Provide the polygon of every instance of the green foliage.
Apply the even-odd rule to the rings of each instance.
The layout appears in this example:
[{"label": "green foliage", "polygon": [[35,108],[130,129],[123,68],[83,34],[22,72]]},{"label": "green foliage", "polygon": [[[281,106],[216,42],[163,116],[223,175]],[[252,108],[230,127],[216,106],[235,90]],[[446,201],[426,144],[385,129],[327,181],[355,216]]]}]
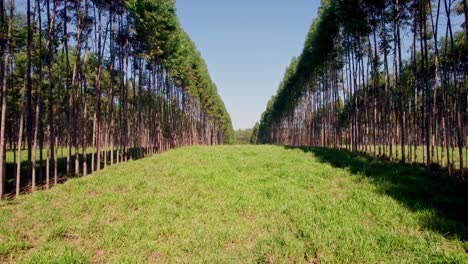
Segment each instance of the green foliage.
[{"label": "green foliage", "polygon": [[175,14],[174,0],[160,0],[156,1],[150,0],[127,0],[126,5],[135,17],[137,26],[136,31],[137,38],[141,39],[147,43],[151,54],[154,60],[163,61],[178,84],[183,86],[189,93],[199,100],[203,109],[220,124],[224,134],[225,143],[232,143],[233,139],[233,130],[230,117],[221,98],[218,93],[217,89],[210,76],[206,65],[195,45],[186,32],[183,31]]},{"label": "green foliage", "polygon": [[[364,263],[466,263],[466,225],[455,217],[464,213],[463,190],[433,179],[424,169],[379,161],[344,151],[320,149],[289,149],[271,146],[223,146],[219,147],[197,147],[174,150],[146,159],[124,163],[103,170],[90,177],[72,180],[49,191],[42,191],[0,203],[0,262],[16,261],[20,263],[97,263],[220,262],[253,263],[257,262],[300,263],[306,262],[343,263],[355,262]],[[442,208],[449,209],[453,214],[449,217],[443,213]]]},{"label": "green foliage", "polygon": [[235,131],[235,143],[239,145],[249,144],[251,143],[250,141],[253,131],[253,129],[240,129]]},{"label": "green foliage", "polygon": [[253,129],[252,134],[250,138],[250,144],[257,144],[258,142],[259,123],[260,122],[256,122],[256,123]]},{"label": "green foliage", "polygon": [[125,5],[132,13],[135,16],[136,28],[135,32],[137,39],[149,45],[150,54],[158,57],[162,56],[163,58],[170,54],[171,44],[170,42],[174,35],[178,23],[174,7],[174,0],[125,0]]},{"label": "green foliage", "polygon": [[275,96],[270,101],[260,123],[259,132],[260,137],[265,137],[265,133],[268,133],[268,127],[293,110],[306,89],[310,89],[308,84],[314,82],[316,76],[331,58],[338,55],[334,53],[337,41],[339,28],[339,21],[336,11],[336,1],[327,0],[322,2],[322,7],[320,8],[318,16],[311,26],[306,40],[302,54],[298,58],[294,58],[288,68]]}]

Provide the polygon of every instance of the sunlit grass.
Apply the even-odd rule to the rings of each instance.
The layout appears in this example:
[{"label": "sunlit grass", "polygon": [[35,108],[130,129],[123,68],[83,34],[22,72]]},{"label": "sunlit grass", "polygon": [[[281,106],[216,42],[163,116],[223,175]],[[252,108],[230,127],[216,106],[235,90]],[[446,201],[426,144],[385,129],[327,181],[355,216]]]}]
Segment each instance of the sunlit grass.
[{"label": "sunlit grass", "polygon": [[[154,157],[110,167],[87,178],[73,179],[51,190],[25,195],[16,200],[0,203],[0,260],[27,263],[86,263],[90,262],[119,263],[177,262],[188,263],[249,263],[256,262],[279,263],[384,263],[467,263],[466,226],[457,220],[447,218],[428,200],[415,194],[414,199],[418,206],[409,205],[401,196],[420,192],[419,188],[433,188],[409,183],[407,192],[400,181],[425,177],[424,184],[431,183],[423,169],[393,164],[379,171],[377,166],[387,166],[380,161],[374,161],[342,152],[328,152],[318,149],[289,149],[271,146],[224,146],[220,147],[197,147],[174,150]],[[329,163],[327,154],[338,159]],[[392,181],[393,176],[401,180]]]}]

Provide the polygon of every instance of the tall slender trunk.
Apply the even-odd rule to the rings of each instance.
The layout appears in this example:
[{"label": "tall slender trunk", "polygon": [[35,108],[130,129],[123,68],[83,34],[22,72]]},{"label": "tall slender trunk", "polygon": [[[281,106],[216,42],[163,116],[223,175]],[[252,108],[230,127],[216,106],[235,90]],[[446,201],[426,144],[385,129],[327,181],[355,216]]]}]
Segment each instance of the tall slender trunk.
[{"label": "tall slender trunk", "polygon": [[[73,128],[71,120],[72,118],[72,92],[70,88],[70,62],[69,58],[68,37],[68,19],[67,21],[68,13],[68,0],[64,0],[64,16],[65,20],[63,24],[64,30],[64,42],[65,60],[66,64],[65,66],[66,74],[66,78],[64,84],[65,92],[66,96],[65,97],[65,101],[68,105],[66,114],[67,134],[67,147],[66,168],[66,175],[69,176],[71,175],[71,162],[72,134]],[[58,184],[55,181],[54,184]]]},{"label": "tall slender trunk", "polygon": [[[438,0],[437,8],[436,13],[436,18],[435,23],[432,14],[432,7],[433,6],[429,5],[431,15],[430,18],[431,26],[433,34],[434,46],[434,52],[435,76],[433,92],[432,113],[432,117],[434,124],[434,132],[432,136],[432,154],[434,157],[434,147],[436,144],[435,132],[437,131],[437,124],[436,120],[437,108],[437,92],[440,78],[439,69],[439,58],[438,35],[438,30],[440,10],[440,6],[441,0]],[[443,107],[442,111],[442,115],[444,117],[445,107]],[[442,122],[445,123],[445,119],[446,118],[442,117]],[[443,167],[443,160],[441,162]],[[443,159],[443,153],[441,158]],[[439,155],[436,156],[439,157]]]},{"label": "tall slender trunk", "polygon": [[400,125],[401,129],[400,133],[401,139],[401,159],[402,163],[406,163],[406,155],[405,151],[406,139],[406,129],[405,125],[406,121],[406,112],[405,110],[406,106],[406,102],[405,97],[406,99],[405,91],[404,87],[401,81],[401,76],[403,69],[401,50],[401,35],[400,31],[401,23],[401,12],[402,14],[401,6],[399,0],[396,0],[396,40],[395,38],[396,46],[396,50],[394,51],[398,53],[398,64],[397,71],[395,74],[396,78],[395,83],[399,89],[400,121]]},{"label": "tall slender trunk", "polygon": [[76,49],[77,51],[76,60],[73,71],[72,80],[72,84],[74,87],[74,99],[73,111],[74,121],[74,130],[73,137],[74,135],[75,153],[75,177],[79,174],[80,169],[79,162],[79,118],[79,91],[80,81],[81,67],[81,63],[82,35],[81,37],[83,24],[83,18],[81,14],[81,1],[76,0],[78,18],[77,27],[77,45]]},{"label": "tall slender trunk", "polygon": [[[84,29],[85,33],[84,36],[85,40],[84,55],[82,75],[83,83],[83,105],[82,128],[82,160],[83,176],[86,177],[87,175],[87,146],[88,142],[87,135],[87,124],[88,118],[87,107],[88,79],[87,71],[88,59],[89,32],[87,28]],[[85,0],[84,15],[85,19],[87,19],[88,13],[88,0]]]},{"label": "tall slender trunk", "polygon": [[36,106],[35,110],[34,133],[33,139],[32,158],[32,190],[34,191],[36,188],[36,166],[37,144],[37,139],[40,127],[39,123],[41,119],[42,113],[42,106],[41,108],[42,100],[43,76],[43,61],[44,55],[43,57],[42,40],[42,17],[40,8],[40,1],[38,0],[36,2],[38,18],[39,33],[37,42],[39,47],[39,55],[40,58],[39,63],[39,81],[37,91]]},{"label": "tall slender trunk", "polygon": [[[19,124],[18,139],[17,143],[18,147],[16,158],[17,158],[16,163],[16,173],[15,188],[15,192],[16,196],[19,196],[20,192],[21,184],[21,165],[22,159],[21,155],[22,149],[22,139],[24,127],[24,117],[25,113],[24,108],[25,99],[26,81],[24,83],[24,84],[23,88],[21,92],[20,106],[21,108],[20,113]],[[25,74],[25,80],[26,80],[26,72]]]},{"label": "tall slender trunk", "polygon": [[[48,61],[48,70],[49,80],[48,99],[49,103],[48,112],[49,117],[47,130],[49,131],[49,142],[50,160],[49,171],[54,171],[54,182],[58,181],[57,180],[57,174],[55,173],[57,165],[55,161],[55,142],[54,111],[54,100],[53,91],[54,87],[53,72],[52,74],[54,58],[53,43],[52,36],[54,28],[56,16],[57,4],[57,0],[54,0],[52,15],[52,17],[50,13],[50,0],[47,0],[47,8],[48,26],[49,24],[48,31],[47,44],[49,56]],[[48,182],[47,189],[49,186]],[[49,183],[49,178],[47,180]]]},{"label": "tall slender trunk", "polygon": [[108,138],[109,136],[110,150],[110,165],[113,165],[114,161],[114,103],[114,87],[115,75],[114,71],[115,57],[114,51],[115,31],[115,22],[114,24],[115,14],[114,5],[115,4],[111,3],[110,20],[111,27],[110,48],[110,54],[111,58],[110,67],[110,88],[109,97],[110,95],[109,104],[109,110],[110,114],[109,118],[110,124]]},{"label": "tall slender trunk", "polygon": [[27,36],[28,34],[27,41],[27,60],[26,73],[27,77],[26,80],[27,86],[26,84],[27,92],[27,129],[26,127],[27,133],[27,157],[28,171],[27,175],[30,182],[32,181],[32,153],[33,127],[33,120],[32,97],[32,78],[31,74],[32,68],[32,60],[31,56],[32,48],[32,42],[33,36],[32,32],[31,11],[31,0],[27,0]]},{"label": "tall slender trunk", "polygon": [[[4,193],[5,181],[5,167],[4,163],[5,155],[5,128],[7,107],[7,103],[6,99],[7,95],[8,75],[8,67],[10,60],[10,43],[12,39],[12,27],[14,16],[14,0],[10,0],[10,10],[7,33],[7,38],[0,39],[0,44],[2,49],[3,55],[3,69],[2,67],[3,75],[2,79],[1,104],[0,131],[0,201]],[[5,23],[5,19],[4,17],[6,13],[4,9],[4,0],[0,0],[0,4],[2,8],[2,27]]]}]

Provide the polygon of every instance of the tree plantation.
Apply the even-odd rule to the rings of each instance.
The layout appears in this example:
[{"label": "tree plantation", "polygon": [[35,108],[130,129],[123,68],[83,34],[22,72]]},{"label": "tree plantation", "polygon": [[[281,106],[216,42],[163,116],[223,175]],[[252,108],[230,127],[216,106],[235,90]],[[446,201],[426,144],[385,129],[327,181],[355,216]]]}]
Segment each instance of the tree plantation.
[{"label": "tree plantation", "polygon": [[49,187],[56,184],[61,176],[86,175],[109,165],[147,156],[176,147],[199,144],[216,145],[233,141],[233,133],[230,118],[203,61],[194,44],[182,29],[175,14],[174,1],[168,0],[95,1],[55,0],[0,1],[1,50],[3,61],[1,72],[2,96],[1,111],[0,158],[7,166],[0,166],[0,197],[6,193],[20,193],[23,188],[37,189],[41,186]]},{"label": "tree plantation", "polygon": [[374,156],[400,160],[404,163],[424,163],[429,168],[446,167],[450,175],[463,178],[466,173],[468,158],[467,146],[468,142],[468,87],[467,82],[468,44],[467,5],[465,0],[381,0],[377,1],[323,0],[318,16],[310,28],[302,54],[293,59],[276,94],[270,101],[260,123],[258,142],[295,146],[317,146],[333,148],[345,148],[355,152],[365,152]]}]

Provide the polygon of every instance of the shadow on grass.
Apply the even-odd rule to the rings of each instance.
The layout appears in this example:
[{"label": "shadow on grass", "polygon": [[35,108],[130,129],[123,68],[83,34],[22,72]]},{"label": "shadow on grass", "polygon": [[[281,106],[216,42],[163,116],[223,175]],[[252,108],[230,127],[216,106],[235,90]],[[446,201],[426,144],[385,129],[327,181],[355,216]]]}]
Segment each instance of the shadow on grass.
[{"label": "shadow on grass", "polygon": [[[62,152],[57,160],[57,168],[58,184],[63,183],[72,178],[80,177],[83,171],[83,157],[81,153],[78,157],[79,169],[79,176],[73,176],[76,157],[74,153],[70,157],[70,176],[67,176],[67,159]],[[17,164],[13,163],[6,163],[5,192],[6,197],[13,197],[15,190],[15,181]],[[20,165],[20,171],[21,193],[29,192],[31,188],[31,180],[28,176],[28,164],[27,160],[23,159]],[[38,160],[36,163],[36,173],[37,189],[45,189],[46,173],[46,161],[42,159],[42,163]],[[147,154],[145,149],[139,148],[128,148],[128,158],[134,160],[142,158]],[[92,154],[88,151],[86,158],[87,172],[91,173]],[[107,163],[110,167],[110,150],[107,153]],[[52,172],[49,179],[52,186],[54,181]],[[116,163],[117,155],[117,149],[114,152],[114,163]],[[101,168],[104,168],[104,160],[101,160]],[[97,160],[94,160],[95,166],[97,168]],[[104,158],[104,154],[102,154],[102,158]],[[95,152],[94,154],[97,159]]]},{"label": "shadow on grass", "polygon": [[425,228],[433,230],[447,237],[451,237],[455,236],[459,239],[468,242],[468,184],[465,182],[456,181],[450,178],[435,175],[424,168],[416,165],[408,165],[383,161],[363,154],[358,154],[345,150],[305,147],[299,147],[295,148],[287,147],[287,149],[299,149],[307,153],[312,153],[320,162],[330,164],[335,167],[348,169],[352,174],[365,176],[370,179],[380,193],[387,195],[398,201],[413,212],[425,210],[432,210],[436,212],[436,217],[423,217],[420,224]]}]

